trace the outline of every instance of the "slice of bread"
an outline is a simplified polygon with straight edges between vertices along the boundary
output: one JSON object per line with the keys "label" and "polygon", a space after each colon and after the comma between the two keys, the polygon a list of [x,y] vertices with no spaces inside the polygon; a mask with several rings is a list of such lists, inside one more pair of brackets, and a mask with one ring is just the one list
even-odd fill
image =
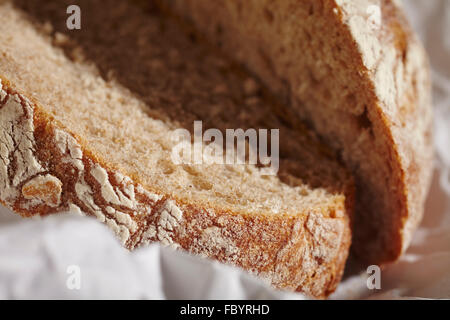
{"label": "slice of bread", "polygon": [[[74,1],[5,1],[0,6],[0,129],[0,201],[23,216],[45,215],[70,209],[96,217],[115,231],[124,245],[130,249],[156,241],[243,268],[263,278],[276,287],[300,291],[315,297],[325,297],[334,290],[341,277],[350,244],[350,219],[353,195],[352,179],[327,148],[311,133],[300,125],[290,126],[274,115],[281,108],[256,80],[192,37],[187,36],[157,12],[149,12],[124,1],[90,1],[78,1],[83,13],[83,25],[80,31],[67,31],[66,26],[66,7]],[[171,152],[176,143],[171,137],[179,126],[191,129],[194,120],[204,120],[207,127],[223,130],[227,128],[278,128],[280,132],[280,168],[278,176],[262,175],[259,167],[253,165],[189,164],[175,165],[171,160]]]}
{"label": "slice of bread", "polygon": [[407,248],[413,232],[421,220],[432,171],[432,153],[431,130],[432,116],[428,62],[424,51],[409,26],[401,10],[399,1],[387,0],[288,0],[282,1],[260,0],[224,0],[220,1],[198,0],[172,0],[160,2],[163,7],[196,26],[199,31],[233,58],[243,64],[256,75],[283,100],[288,101],[291,110],[300,118],[309,122],[320,135],[339,152],[342,158],[353,171],[356,179],[355,223],[353,241],[354,250],[365,262],[378,264],[395,260]]}

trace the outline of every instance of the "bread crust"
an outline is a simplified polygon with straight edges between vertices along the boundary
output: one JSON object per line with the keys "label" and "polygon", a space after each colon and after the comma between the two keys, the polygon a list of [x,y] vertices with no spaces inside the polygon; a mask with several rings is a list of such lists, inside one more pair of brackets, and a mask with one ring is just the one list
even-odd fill
{"label": "bread crust", "polygon": [[123,244],[130,250],[157,241],[164,245],[183,249],[192,253],[242,268],[265,279],[274,287],[299,291],[314,297],[322,298],[334,291],[341,278],[351,240],[350,223],[347,212],[351,212],[352,199],[348,198],[345,203],[337,203],[330,210],[330,216],[326,217],[320,212],[303,212],[296,215],[244,215],[225,211],[213,206],[206,208],[193,203],[184,203],[180,200],[138,183],[139,179],[128,176],[85,147],[82,138],[75,136],[53,119],[29,94],[21,92],[5,78],[1,77],[0,95],[1,127],[5,140],[1,140],[0,184],[0,202],[25,217],[36,215],[44,216],[53,213],[70,210],[96,217],[107,225],[116,233]]}
{"label": "bread crust", "polygon": [[[363,34],[357,35],[360,31],[349,20],[356,15],[364,16],[367,12],[362,12],[358,7],[351,9],[351,4],[347,1],[335,1],[342,13],[341,19],[354,39],[355,52],[359,52],[360,67],[359,72],[363,73],[374,99],[376,115],[372,121],[374,126],[379,126],[384,135],[388,149],[386,155],[389,159],[394,177],[391,189],[396,193],[399,204],[396,212],[391,213],[393,230],[381,230],[382,247],[371,251],[367,244],[356,241],[354,247],[358,255],[369,262],[381,263],[395,261],[408,247],[413,234],[423,217],[425,200],[430,186],[433,163],[432,132],[431,84],[429,72],[429,63],[425,51],[411,28],[400,7],[399,1],[385,0],[380,1],[368,0],[366,5],[359,8],[366,8],[371,5],[380,5],[382,21],[379,29],[366,29]],[[376,37],[379,47],[384,49],[375,58],[375,63],[370,63],[367,58],[374,48],[364,43],[363,38]],[[387,85],[393,86],[394,93],[384,89],[388,76],[393,79]],[[389,66],[388,71],[382,66]],[[388,73],[383,77],[382,72]]]}

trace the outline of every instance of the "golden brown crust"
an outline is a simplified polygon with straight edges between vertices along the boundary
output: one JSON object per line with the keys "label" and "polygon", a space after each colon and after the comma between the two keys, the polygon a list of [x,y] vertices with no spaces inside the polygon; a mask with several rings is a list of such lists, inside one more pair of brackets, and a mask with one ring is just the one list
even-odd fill
{"label": "golden brown crust", "polygon": [[[355,241],[354,250],[367,261],[379,263],[396,260],[408,247],[413,233],[422,219],[425,201],[431,180],[433,154],[432,141],[432,123],[431,90],[428,59],[425,52],[411,28],[401,9],[392,0],[383,0],[379,3],[381,10],[382,24],[374,34],[379,42],[378,46],[383,48],[376,68],[370,68],[364,60],[364,55],[373,48],[366,46],[356,37],[354,43],[354,51],[361,55],[354,60],[360,61],[358,71],[365,75],[363,79],[373,96],[376,114],[372,120],[374,126],[378,127],[386,142],[386,153],[392,172],[391,191],[396,194],[393,200],[399,202],[394,212],[390,212],[391,222],[386,229],[379,230],[381,243],[369,244],[365,241]],[[387,72],[386,78],[391,76],[396,83],[392,83],[394,94],[379,89],[386,84],[380,76],[380,72]],[[358,240],[358,230],[366,231],[367,221],[358,223],[358,218],[355,236]],[[357,30],[352,30],[351,26],[343,20],[350,34],[354,35]],[[395,57],[393,64],[389,65],[391,57]],[[375,1],[367,1],[369,5],[378,3]],[[361,12],[347,12],[347,14],[361,14]],[[386,65],[390,70],[382,69]]]}
{"label": "golden brown crust", "polygon": [[[342,274],[350,242],[350,227],[346,210],[351,210],[351,198],[344,204],[337,203],[331,218],[325,217],[320,213],[306,212],[295,215],[240,215],[211,208],[204,208],[152,192],[111,167],[100,157],[87,151],[80,137],[74,137],[66,131],[33,100],[30,95],[19,93],[7,79],[1,79],[3,97],[0,104],[0,110],[12,116],[2,126],[2,133],[9,136],[20,135],[22,130],[27,130],[27,151],[32,151],[26,164],[39,166],[35,173],[21,176],[17,183],[12,184],[18,173],[17,161],[4,162],[6,169],[0,179],[17,192],[12,197],[3,192],[0,202],[24,216],[45,215],[70,209],[95,216],[113,229],[128,249],[156,241],[243,268],[264,278],[275,287],[300,291],[312,296],[322,298],[333,292]],[[7,144],[1,145],[8,154],[8,159],[15,159],[25,152],[17,143],[8,148]]]}
{"label": "golden brown crust", "polygon": [[415,56],[408,59],[417,59],[413,62],[405,62],[406,67],[412,67],[411,77],[407,79],[408,87],[401,98],[402,103],[392,117],[398,117],[400,125],[392,124],[392,120],[386,123],[391,125],[393,137],[398,147],[398,161],[403,164],[402,178],[407,210],[407,214],[403,217],[402,238],[402,253],[407,249],[413,233],[420,222],[424,212],[424,205],[431,181],[433,162],[432,123],[431,90],[431,83],[429,71],[429,65],[426,54],[416,36],[410,28],[402,12],[392,4],[385,1],[385,14],[388,18],[392,13],[392,20],[387,20],[394,36],[393,44],[404,59],[406,55]]}

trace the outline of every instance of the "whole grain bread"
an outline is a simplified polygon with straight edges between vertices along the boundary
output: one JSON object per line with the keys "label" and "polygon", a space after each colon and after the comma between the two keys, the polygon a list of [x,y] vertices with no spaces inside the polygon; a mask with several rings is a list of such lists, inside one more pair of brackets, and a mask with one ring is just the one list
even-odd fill
{"label": "whole grain bread", "polygon": [[353,247],[355,253],[367,263],[384,263],[396,260],[407,248],[414,231],[421,220],[432,171],[432,116],[428,60],[424,51],[403,15],[400,1],[386,0],[288,0],[282,1],[260,0],[226,0],[218,1],[196,0],[157,1],[168,11],[196,27],[198,32],[256,75],[300,118],[307,121],[339,154],[356,176],[356,196]]}
{"label": "whole grain bread", "polygon": [[[80,31],[68,31],[65,26],[67,5],[75,1],[0,1],[0,202],[24,216],[44,215],[70,210],[96,217],[112,229],[128,249],[156,242],[243,268],[263,278],[276,287],[300,291],[315,297],[325,297],[334,290],[342,275],[351,237],[350,225],[353,197],[353,180],[332,153],[315,135],[298,123],[294,126],[275,115],[281,107],[257,80],[191,35],[186,35],[159,12],[123,1],[76,1],[82,8],[84,25]],[[280,170],[277,176],[262,176],[259,167],[252,165],[174,165],[169,158],[175,142],[169,137],[179,127],[191,128],[193,120],[204,120],[207,127],[225,128],[280,128]]]}

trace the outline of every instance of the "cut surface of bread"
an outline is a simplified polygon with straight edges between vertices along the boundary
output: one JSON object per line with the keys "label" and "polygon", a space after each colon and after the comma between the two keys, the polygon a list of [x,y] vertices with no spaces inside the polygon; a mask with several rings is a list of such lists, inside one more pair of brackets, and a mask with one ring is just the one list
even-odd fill
{"label": "cut surface of bread", "polygon": [[246,66],[282,99],[287,100],[291,111],[307,122],[332,146],[339,151],[342,159],[355,174],[356,184],[355,223],[353,238],[353,250],[368,264],[394,261],[407,248],[413,232],[421,220],[431,177],[432,161],[430,84],[427,57],[404,17],[399,1],[383,0],[288,0],[284,1],[256,0],[243,1],[171,0],[158,2],[167,10],[197,27],[198,32],[205,36],[233,58]]}
{"label": "cut surface of bread", "polygon": [[[263,278],[276,287],[300,291],[315,297],[325,297],[334,290],[342,274],[350,243],[350,217],[353,195],[352,180],[330,151],[311,133],[299,124],[292,127],[276,116],[278,104],[259,83],[206,45],[187,35],[156,11],[147,12],[131,3],[109,1],[78,1],[86,23],[80,31],[65,30],[67,1],[6,1],[0,5],[0,128],[0,201],[23,216],[44,215],[69,209],[95,216],[115,231],[124,245],[130,249],[156,241],[243,268]],[[171,152],[176,143],[171,137],[179,126],[191,129],[194,120],[204,120],[206,128],[263,128],[280,130],[280,168],[278,176],[264,176],[256,165],[175,165],[171,160]]]}

